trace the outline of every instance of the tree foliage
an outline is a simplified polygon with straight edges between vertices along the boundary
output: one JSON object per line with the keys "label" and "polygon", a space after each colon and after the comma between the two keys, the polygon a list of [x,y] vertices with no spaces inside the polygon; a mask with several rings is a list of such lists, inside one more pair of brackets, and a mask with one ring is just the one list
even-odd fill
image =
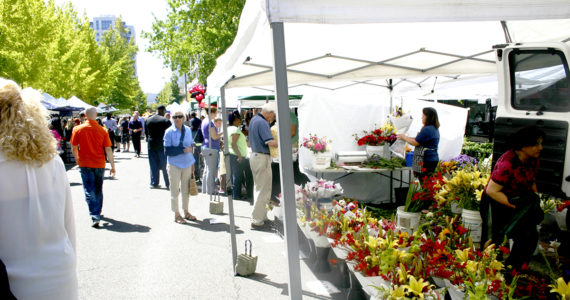
{"label": "tree foliage", "polygon": [[[60,7],[56,6],[53,1],[35,0],[0,0],[0,63],[0,77],[12,79],[23,87],[31,87],[47,92],[56,98],[60,97],[69,98],[74,95],[87,102],[93,104],[97,101],[124,107],[134,105],[141,90],[138,80],[134,75],[134,64],[137,47],[126,42],[124,35],[108,39],[113,42],[97,44],[94,31],[90,28],[88,18],[79,16],[69,3]],[[118,20],[121,25],[107,32],[106,35],[113,36],[123,31],[122,23]]]}
{"label": "tree foliage", "polygon": [[155,18],[151,33],[143,32],[143,37],[150,39],[150,46],[146,51],[153,52],[158,52],[163,59],[165,65],[182,74],[188,73],[190,82],[196,78],[200,82],[204,82],[213,70],[217,59],[231,44],[236,34],[242,9],[246,0],[169,0],[169,12],[165,20],[159,20]]}

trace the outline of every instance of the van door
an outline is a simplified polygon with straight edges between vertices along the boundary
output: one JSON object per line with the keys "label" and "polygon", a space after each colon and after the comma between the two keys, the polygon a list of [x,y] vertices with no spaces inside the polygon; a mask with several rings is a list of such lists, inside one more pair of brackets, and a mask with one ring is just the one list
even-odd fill
{"label": "van door", "polygon": [[540,192],[561,197],[570,196],[570,148],[567,144],[570,140],[569,132],[570,112],[570,74],[568,61],[570,49],[565,43],[551,43],[533,44],[529,43],[504,46],[496,46],[496,53],[499,83],[499,98],[494,137],[493,166],[504,152],[509,149],[508,140],[509,136],[520,128],[531,125],[537,125],[546,133],[541,154],[539,172],[537,176],[537,187]]}

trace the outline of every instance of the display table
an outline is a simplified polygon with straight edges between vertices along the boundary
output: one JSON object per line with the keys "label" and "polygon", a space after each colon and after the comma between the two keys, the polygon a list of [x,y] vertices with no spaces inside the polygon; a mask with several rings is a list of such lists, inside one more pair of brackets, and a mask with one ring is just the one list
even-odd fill
{"label": "display table", "polygon": [[[394,182],[399,183],[399,187],[408,186],[412,178],[412,169],[409,167],[404,167],[392,169],[380,169],[364,168],[357,166],[339,166],[335,168],[314,169],[310,167],[305,167],[305,171],[318,178],[324,178],[335,182],[336,183],[352,175],[359,174],[376,174],[389,179],[389,190],[392,191],[394,187]],[[395,203],[392,193],[389,193],[389,199],[390,203]],[[340,175],[334,176],[336,174]]]}

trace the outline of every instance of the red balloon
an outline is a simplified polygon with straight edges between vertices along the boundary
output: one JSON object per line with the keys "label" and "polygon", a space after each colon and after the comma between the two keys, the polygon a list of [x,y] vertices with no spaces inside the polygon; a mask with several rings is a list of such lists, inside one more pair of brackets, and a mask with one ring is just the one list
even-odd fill
{"label": "red balloon", "polygon": [[196,100],[196,101],[200,102],[204,99],[204,95],[202,94],[198,94],[198,96],[197,94],[195,98]]}

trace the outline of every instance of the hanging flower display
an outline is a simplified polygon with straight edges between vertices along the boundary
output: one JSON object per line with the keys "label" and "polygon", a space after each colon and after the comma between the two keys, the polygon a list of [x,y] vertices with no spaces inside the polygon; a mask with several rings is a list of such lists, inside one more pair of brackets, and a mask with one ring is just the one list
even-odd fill
{"label": "hanging flower display", "polygon": [[204,98],[204,95],[206,91],[206,90],[202,85],[198,84],[188,91],[191,95],[191,98],[195,98],[199,105]]}

